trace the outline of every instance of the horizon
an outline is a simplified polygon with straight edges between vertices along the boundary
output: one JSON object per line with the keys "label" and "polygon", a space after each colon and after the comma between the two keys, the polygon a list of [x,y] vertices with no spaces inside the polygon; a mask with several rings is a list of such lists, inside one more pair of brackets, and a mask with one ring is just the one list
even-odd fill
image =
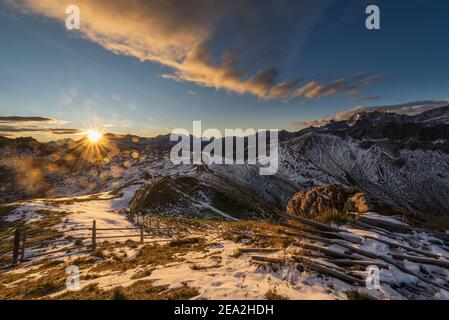
{"label": "horizon", "polygon": [[[207,127],[220,129],[229,128],[277,129],[293,132],[308,124],[354,109],[395,106],[424,100],[436,105],[449,99],[446,89],[449,85],[445,76],[449,71],[444,54],[449,45],[444,39],[449,27],[439,17],[449,10],[449,2],[437,1],[432,7],[420,0],[407,3],[405,12],[402,4],[385,1],[371,1],[381,8],[381,30],[366,30],[365,1],[298,1],[269,2],[257,5],[250,1],[242,1],[237,5],[218,0],[213,2],[196,1],[191,12],[181,1],[169,1],[170,9],[156,2],[149,3],[147,8],[141,0],[127,6],[119,1],[108,2],[70,1],[80,7],[81,22],[80,30],[66,30],[66,1],[29,1],[8,0],[0,5],[0,37],[6,45],[0,53],[0,59],[7,62],[0,75],[0,115],[7,117],[39,117],[47,119],[36,122],[9,121],[0,123],[0,134],[6,136],[31,136],[41,141],[47,141],[70,137],[84,130],[95,129],[99,131],[150,137],[167,134],[174,128],[189,128],[193,120],[201,120]],[[191,13],[200,8],[205,13]]]}

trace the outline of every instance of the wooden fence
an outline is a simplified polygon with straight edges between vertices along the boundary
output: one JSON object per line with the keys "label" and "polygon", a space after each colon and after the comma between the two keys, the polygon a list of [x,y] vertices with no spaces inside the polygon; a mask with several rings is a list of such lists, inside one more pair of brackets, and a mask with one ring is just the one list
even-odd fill
{"label": "wooden fence", "polygon": [[[144,243],[146,238],[151,238],[164,236],[170,238],[176,235],[182,234],[187,230],[174,220],[161,221],[158,219],[154,219],[146,217],[136,217],[134,223],[137,227],[102,228],[98,228],[96,220],[93,220],[92,227],[80,228],[73,228],[69,230],[70,232],[85,231],[89,231],[90,236],[86,237],[69,237],[74,241],[79,240],[83,241],[90,238],[91,243],[83,245],[74,245],[70,247],[34,254],[31,258],[45,256],[61,252],[69,252],[73,250],[79,250],[71,253],[72,254],[96,250],[101,240],[125,238],[138,238],[140,243]],[[12,266],[17,265],[21,261],[25,261],[25,253],[27,242],[26,228],[19,227],[14,230],[12,241]],[[109,234],[117,231],[130,231],[130,234]],[[171,241],[171,239],[159,239],[154,241],[158,242],[167,241]],[[132,234],[131,231],[139,231]],[[62,240],[56,240],[52,242],[57,242]],[[103,232],[110,232],[105,234]]]}

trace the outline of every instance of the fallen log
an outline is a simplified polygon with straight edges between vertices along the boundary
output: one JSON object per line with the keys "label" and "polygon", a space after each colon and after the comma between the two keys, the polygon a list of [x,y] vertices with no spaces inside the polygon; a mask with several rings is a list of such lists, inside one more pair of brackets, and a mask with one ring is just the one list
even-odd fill
{"label": "fallen log", "polygon": [[360,216],[356,219],[363,223],[384,229],[385,229],[392,232],[403,233],[409,233],[413,230],[411,228],[405,225],[389,222],[384,220],[376,219],[365,216]]}
{"label": "fallen log", "polygon": [[389,265],[385,263],[379,261],[365,260],[359,260],[339,259],[327,259],[328,262],[335,264],[339,266],[344,267],[359,266],[366,267],[374,265],[380,267],[378,268],[388,269]]}
{"label": "fallen log", "polygon": [[407,269],[398,263],[392,258],[385,256],[380,256],[374,253],[354,247],[345,243],[339,242],[338,244],[360,255],[379,260],[386,262],[389,264],[394,266],[403,272],[411,275],[417,278],[423,282],[436,287],[446,290],[448,290],[447,286],[442,285],[431,280],[427,279],[412,271]]}
{"label": "fallen log", "polygon": [[279,233],[290,236],[302,238],[314,241],[317,241],[325,243],[332,244],[337,242],[337,240],[331,239],[327,239],[320,237],[307,234],[303,233],[286,231],[287,230],[278,230]]}
{"label": "fallen log", "polygon": [[341,232],[345,230],[335,227],[331,226],[311,220],[300,217],[287,214],[279,214],[279,216],[289,220],[293,220],[310,226],[318,230],[324,231],[337,232]]}
{"label": "fallen log", "polygon": [[241,249],[237,249],[242,253],[249,253],[264,252],[268,253],[277,252],[285,249],[281,248],[239,248]]}
{"label": "fallen log", "polygon": [[348,275],[336,270],[305,258],[297,256],[293,256],[293,259],[304,267],[308,268],[319,273],[324,274],[329,276],[343,281],[351,285],[360,285],[358,286],[364,285],[364,281],[350,275]]}
{"label": "fallen log", "polygon": [[349,224],[357,229],[373,232],[383,235],[387,237],[394,238],[399,238],[388,230],[372,226],[359,221],[352,219],[354,220],[350,220]]}
{"label": "fallen log", "polygon": [[305,244],[297,242],[293,244],[301,248],[313,251],[317,251],[325,254],[331,257],[335,258],[350,259],[355,259],[349,255],[335,251],[330,249],[315,245],[309,244]]}
{"label": "fallen log", "polygon": [[378,238],[370,236],[366,236],[366,238],[372,239],[383,243],[388,245],[392,247],[406,249],[404,250],[410,251],[424,255],[433,258],[437,259],[441,257],[441,256],[430,252],[418,249],[405,245],[380,238]]}
{"label": "fallen log", "polygon": [[286,261],[285,259],[275,258],[266,257],[262,256],[252,256],[251,259],[255,261],[262,262],[274,263],[279,264],[285,263]]}
{"label": "fallen log", "polygon": [[341,233],[329,232],[316,230],[312,230],[312,229],[294,225],[287,223],[281,222],[280,225],[288,228],[293,229],[304,232],[309,233],[317,234],[324,237],[334,238],[345,240],[355,244],[360,244],[362,243],[362,239],[358,237],[345,234]]}
{"label": "fallen log", "polygon": [[416,256],[403,255],[397,254],[392,254],[392,257],[399,260],[408,260],[408,261],[420,263],[433,265],[449,269],[449,261],[447,260],[443,260],[428,258]]}

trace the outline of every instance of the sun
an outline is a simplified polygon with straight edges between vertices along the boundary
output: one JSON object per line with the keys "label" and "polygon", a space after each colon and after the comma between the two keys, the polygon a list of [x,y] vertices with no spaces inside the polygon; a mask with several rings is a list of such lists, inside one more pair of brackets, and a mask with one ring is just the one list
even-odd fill
{"label": "sun", "polygon": [[85,135],[86,135],[89,141],[89,142],[94,143],[98,143],[98,142],[102,137],[102,133],[96,130],[90,129],[85,131]]}

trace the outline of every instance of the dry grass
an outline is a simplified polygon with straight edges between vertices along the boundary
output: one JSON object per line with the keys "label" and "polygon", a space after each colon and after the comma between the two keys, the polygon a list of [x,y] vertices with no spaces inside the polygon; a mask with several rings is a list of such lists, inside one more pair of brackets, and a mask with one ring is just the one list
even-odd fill
{"label": "dry grass", "polygon": [[290,300],[289,297],[278,293],[277,289],[275,288],[270,288],[265,294],[265,298],[268,300]]}
{"label": "dry grass", "polygon": [[191,288],[187,286],[174,290],[167,290],[167,287],[153,286],[153,281],[138,281],[128,287],[119,287],[109,290],[103,290],[98,288],[98,285],[94,284],[86,287],[79,291],[67,292],[61,295],[54,297],[55,300],[187,300],[199,295],[199,291],[195,288]]}
{"label": "dry grass", "polygon": [[347,223],[349,218],[349,214],[334,208],[330,209],[327,209],[320,213],[320,214],[317,218],[313,219],[318,222],[330,225],[334,225],[339,226],[343,225]]}
{"label": "dry grass", "polygon": [[347,296],[349,300],[377,300],[377,299],[367,294],[354,290],[350,291],[346,291],[345,293]]}

